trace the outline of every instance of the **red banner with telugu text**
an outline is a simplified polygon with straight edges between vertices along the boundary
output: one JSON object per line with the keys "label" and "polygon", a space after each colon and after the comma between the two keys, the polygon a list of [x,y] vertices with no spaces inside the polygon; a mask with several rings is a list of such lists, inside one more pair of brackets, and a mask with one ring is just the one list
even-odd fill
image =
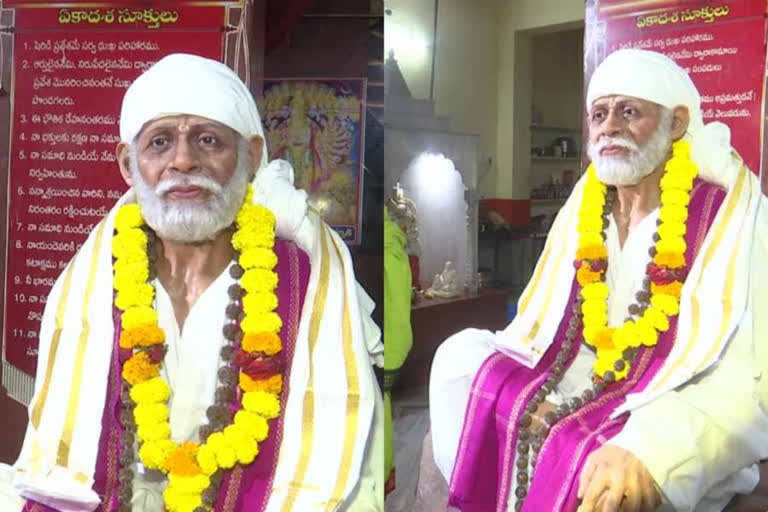
{"label": "red banner with telugu text", "polygon": [[708,1],[672,0],[588,0],[585,35],[585,84],[597,65],[611,52],[624,48],[637,48],[659,52],[669,56],[688,72],[701,95],[704,122],[721,121],[731,128],[732,144],[753,172],[760,173],[765,62],[765,17],[766,5],[764,0],[730,0]]}
{"label": "red banner with telugu text", "polygon": [[230,55],[247,53],[232,46],[248,43],[243,36],[245,14],[241,4],[189,3],[155,5],[99,4],[99,8],[60,4],[58,8],[31,6],[39,1],[6,1],[4,7],[16,8],[13,20],[10,125],[9,141],[1,141],[8,150],[8,180],[5,285],[3,316],[3,361],[33,377],[36,365],[38,331],[47,294],[58,275],[84,241],[95,223],[102,219],[127,188],[120,175],[115,160],[115,148],[119,138],[119,112],[124,93],[135,77],[165,55],[177,52],[193,53],[229,63]]}

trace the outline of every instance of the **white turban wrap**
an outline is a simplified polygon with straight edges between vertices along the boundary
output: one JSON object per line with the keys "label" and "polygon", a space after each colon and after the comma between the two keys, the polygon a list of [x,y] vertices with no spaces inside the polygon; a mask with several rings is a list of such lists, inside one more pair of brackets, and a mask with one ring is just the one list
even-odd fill
{"label": "white turban wrap", "polygon": [[589,109],[597,98],[612,95],[630,96],[653,102],[670,109],[680,106],[687,107],[689,114],[689,125],[685,136],[691,143],[692,157],[704,178],[723,186],[729,186],[736,177],[738,166],[730,165],[732,149],[730,142],[730,130],[725,124],[718,122],[704,124],[700,105],[701,101],[699,93],[688,74],[670,58],[660,53],[636,49],[622,49],[611,54],[595,69],[588,86],[586,102]]}
{"label": "white turban wrap", "polygon": [[[164,116],[184,114],[200,116],[223,124],[233,129],[247,139],[254,135],[264,138],[263,130],[256,104],[249,90],[232,69],[220,62],[190,54],[171,54],[161,59],[136,79],[127,90],[123,100],[120,119],[120,136],[122,141],[131,144],[147,122]],[[265,142],[260,168],[268,164],[268,154]]]}
{"label": "white turban wrap", "polygon": [[[147,122],[164,116],[184,114],[200,116],[223,124],[231,128],[247,139],[256,134],[264,139],[263,129],[257,106],[249,90],[232,69],[220,62],[195,55],[178,53],[166,56],[157,62],[135,80],[126,92],[123,101],[120,120],[120,139],[130,145]],[[306,212],[306,192],[293,189],[294,176],[292,167],[286,162],[278,159],[270,164],[265,140],[259,169],[254,180],[255,201],[279,213],[276,217],[276,233],[281,237],[293,239]]]}

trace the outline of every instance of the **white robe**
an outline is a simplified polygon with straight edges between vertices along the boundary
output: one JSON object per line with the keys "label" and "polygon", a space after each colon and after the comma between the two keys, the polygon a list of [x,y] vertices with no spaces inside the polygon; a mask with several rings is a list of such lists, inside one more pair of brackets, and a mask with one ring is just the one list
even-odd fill
{"label": "white robe", "polygon": [[[768,367],[767,351],[752,355],[753,327],[750,311],[768,311],[768,241],[757,239],[753,248],[756,264],[752,274],[756,283],[752,302],[719,363],[695,380],[633,411],[622,432],[608,442],[631,451],[646,465],[654,479],[665,503],[660,511],[720,512],[735,493],[750,493],[760,479],[755,462],[768,452],[768,440],[764,436],[733,442],[738,438],[739,420],[752,423],[756,414],[764,421],[767,398],[768,378],[754,379],[752,369]],[[453,336],[441,345],[434,359],[430,381],[430,414],[435,462],[446,480],[450,481],[472,382],[479,366],[493,351],[494,332],[469,329]],[[615,223],[611,217],[606,240],[609,262],[606,280],[609,287],[609,324],[615,326],[622,323],[637,291],[641,289],[658,214],[657,209],[634,227],[621,248]],[[596,355],[583,345],[578,355],[549,399],[556,404],[590,387],[589,375]],[[763,207],[757,222],[768,222],[768,213]],[[512,491],[509,510],[513,510],[514,496]]]}
{"label": "white robe", "polygon": [[[224,343],[221,328],[225,320],[224,306],[228,303],[227,289],[234,282],[226,268],[200,296],[191,308],[180,332],[170,297],[158,280],[154,281],[157,298],[158,325],[164,330],[168,350],[162,368],[162,376],[170,385],[173,393],[169,402],[170,410],[171,437],[175,442],[199,441],[198,427],[208,422],[205,412],[213,403],[218,382],[216,373],[221,364],[219,353]],[[163,512],[163,491],[168,481],[165,476],[153,471],[146,474],[137,462],[134,466],[133,499],[133,512]],[[345,510],[380,510],[379,500],[376,467],[383,464],[381,456],[372,444],[368,448],[358,486]],[[24,504],[10,486],[11,469],[6,465],[0,472],[0,509],[4,512],[20,511]],[[381,419],[381,411],[377,406],[376,414]]]}
{"label": "white robe", "polygon": [[[162,368],[162,377],[167,380],[173,392],[169,405],[169,419],[173,440],[178,442],[193,441],[199,442],[198,427],[207,423],[206,410],[214,401],[214,394],[218,384],[217,369],[221,366],[220,351],[225,342],[220,330],[225,321],[225,306],[228,302],[227,288],[235,282],[226,269],[200,296],[190,310],[181,331],[176,320],[170,297],[159,281],[155,280],[157,299],[158,323],[165,333],[168,349]],[[135,464],[134,495],[132,502],[134,512],[163,512],[163,493],[168,480],[155,471],[146,474]],[[348,510],[376,510],[370,506],[377,498],[372,494],[376,486],[370,480],[374,471],[363,471],[356,498],[349,506],[368,506],[369,508],[356,508]],[[381,463],[374,450],[369,449],[364,465]]]}
{"label": "white robe", "polygon": [[[300,511],[318,509],[377,511],[383,509],[383,406],[371,363],[383,364],[383,349],[379,330],[370,317],[375,305],[355,281],[351,257],[341,238],[307,208],[306,194],[293,188],[291,167],[283,161],[274,161],[259,171],[254,181],[254,202],[268,207],[276,216],[276,235],[295,242],[310,257],[311,271],[291,366],[290,392],[283,412],[284,430],[268,510],[280,510],[284,505]],[[112,257],[109,243],[117,208],[134,199],[130,190],[95,229],[50,292],[40,331],[40,355],[33,408],[41,404],[42,419],[37,426],[29,424],[22,451],[12,470],[0,464],[0,510],[9,512],[22,507],[17,492],[63,511],[87,512],[94,509],[101,500],[92,489],[102,412],[112,346],[101,341],[112,338]],[[71,411],[75,412],[65,465],[58,462],[57,447],[62,447],[64,421]],[[203,418],[205,408],[188,397],[185,403],[196,419]],[[48,357],[55,357],[51,372],[46,372]],[[179,351],[177,363],[185,363]],[[75,398],[79,407],[69,408]],[[292,484],[299,477],[303,486]]]}
{"label": "white robe", "polygon": [[[169,416],[172,438],[176,442],[193,441],[199,442],[198,427],[207,423],[206,410],[214,401],[214,394],[218,384],[217,371],[221,364],[220,351],[224,343],[221,328],[225,321],[225,306],[228,302],[228,287],[235,282],[226,268],[201,295],[192,306],[181,330],[178,325],[169,295],[158,280],[154,281],[159,326],[164,330],[168,349],[161,372],[173,391],[169,404]],[[368,447],[358,485],[345,509],[352,511],[380,511],[380,485],[377,481],[379,470],[374,469],[384,464],[381,449],[372,441]],[[146,472],[138,461],[133,468],[135,475],[133,489],[132,512],[163,512],[163,494],[168,478],[157,472]],[[24,504],[9,485],[12,475],[11,469],[7,465],[0,470],[0,510],[7,512],[20,511]],[[374,411],[379,421],[382,417],[381,406]]]}

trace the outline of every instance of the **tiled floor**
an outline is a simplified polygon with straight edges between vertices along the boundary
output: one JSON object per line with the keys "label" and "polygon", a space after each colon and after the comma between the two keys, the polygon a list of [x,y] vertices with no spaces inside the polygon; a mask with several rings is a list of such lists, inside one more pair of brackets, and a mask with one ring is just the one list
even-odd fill
{"label": "tiled floor", "polygon": [[446,510],[447,486],[443,478],[432,461],[431,440],[428,436],[429,431],[428,391],[424,388],[397,392],[393,397],[392,413],[393,417],[396,475],[396,486],[394,491],[386,497],[386,512],[434,512]]}

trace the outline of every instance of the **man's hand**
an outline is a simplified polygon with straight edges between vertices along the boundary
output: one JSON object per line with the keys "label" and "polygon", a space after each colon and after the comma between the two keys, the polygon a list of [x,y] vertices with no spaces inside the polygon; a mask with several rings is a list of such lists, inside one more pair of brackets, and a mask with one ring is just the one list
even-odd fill
{"label": "man's hand", "polygon": [[655,489],[653,479],[643,463],[630,452],[619,447],[610,445],[604,445],[589,456],[580,476],[578,495],[582,502],[577,512],[653,512],[661,503],[660,497]]}

